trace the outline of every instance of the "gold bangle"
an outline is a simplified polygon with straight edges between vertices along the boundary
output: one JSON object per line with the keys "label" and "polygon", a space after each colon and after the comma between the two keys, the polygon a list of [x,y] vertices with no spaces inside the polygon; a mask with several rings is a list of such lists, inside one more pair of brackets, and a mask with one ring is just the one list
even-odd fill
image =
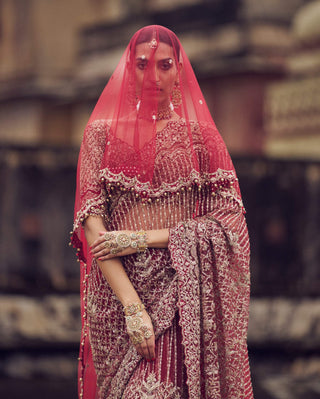
{"label": "gold bangle", "polygon": [[138,254],[139,253],[144,253],[148,247],[147,242],[147,235],[145,231],[139,231],[133,234],[135,234],[135,241]]}
{"label": "gold bangle", "polygon": [[104,241],[105,239],[104,246],[110,249],[110,254],[116,254],[129,247],[136,249],[138,254],[145,253],[148,246],[147,243],[147,235],[145,231],[136,231],[138,232],[133,232],[129,234],[123,233],[116,234],[108,232],[104,234]]}
{"label": "gold bangle", "polygon": [[131,304],[124,306],[123,310],[126,317],[127,316],[131,316],[136,314],[140,312],[145,309],[145,307],[143,303],[133,303],[135,304]]}

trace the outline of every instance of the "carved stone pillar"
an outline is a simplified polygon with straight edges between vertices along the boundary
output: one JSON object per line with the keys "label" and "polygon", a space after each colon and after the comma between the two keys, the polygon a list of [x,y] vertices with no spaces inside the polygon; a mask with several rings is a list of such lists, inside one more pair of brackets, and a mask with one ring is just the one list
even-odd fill
{"label": "carved stone pillar", "polygon": [[320,1],[318,0],[310,3],[300,9],[295,16],[292,27],[292,32],[296,42],[296,49],[288,59],[287,63],[288,77],[281,82],[270,85],[267,91],[265,103],[265,126],[268,136],[266,147],[266,154],[270,156],[292,158],[307,158],[320,159],[320,23]]}

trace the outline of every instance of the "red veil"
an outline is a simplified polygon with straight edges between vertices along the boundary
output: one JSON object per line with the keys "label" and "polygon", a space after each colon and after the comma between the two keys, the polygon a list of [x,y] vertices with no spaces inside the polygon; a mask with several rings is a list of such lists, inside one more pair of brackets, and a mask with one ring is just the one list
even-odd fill
{"label": "red veil", "polygon": [[[225,216],[212,213],[212,201],[223,201],[223,208],[243,217],[240,191],[232,162],[224,143],[213,121],[189,61],[177,37],[168,29],[158,26],[149,26],[140,30],[133,36],[118,65],[101,95],[88,122],[81,147],[78,164],[74,227],[71,241],[77,249],[81,267],[81,311],[83,325],[79,361],[79,391],[81,397],[94,398],[96,379],[91,352],[87,314],[87,278],[91,271],[92,260],[88,251],[82,225],[88,215],[99,215],[104,218],[107,227],[110,215],[115,207],[114,198],[120,201],[122,195],[131,195],[134,201],[147,205],[164,201],[173,196],[183,197],[190,190],[190,211],[181,211],[182,203],[186,209],[186,198],[174,207],[176,217],[171,215],[171,222],[162,223],[163,215],[154,208],[152,215],[156,228],[172,228],[169,249],[178,274],[179,262],[185,256],[178,244],[185,232],[179,223],[191,217],[191,222],[210,213],[211,222],[228,231],[224,234],[234,239],[238,233],[234,227],[237,223],[234,218],[230,227]],[[244,304],[241,316],[244,320],[242,329],[246,335],[249,282],[247,276],[241,300]],[[248,268],[249,245],[245,241],[238,269],[242,267],[240,263],[245,261]],[[144,229],[151,228],[145,218]],[[180,303],[180,318],[185,313]],[[246,237],[246,230],[241,230],[241,234]],[[199,240],[194,245],[199,245]]]}

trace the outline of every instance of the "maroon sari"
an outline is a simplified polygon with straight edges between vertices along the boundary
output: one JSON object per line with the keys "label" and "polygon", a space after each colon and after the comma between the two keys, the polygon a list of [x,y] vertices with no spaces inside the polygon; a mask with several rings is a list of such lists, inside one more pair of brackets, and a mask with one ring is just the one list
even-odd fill
{"label": "maroon sari", "polygon": [[[86,129],[79,157],[75,219],[72,241],[77,248],[81,265],[82,331],[79,361],[79,396],[86,398],[209,398],[214,399],[253,398],[246,342],[249,302],[249,241],[237,178],[229,155],[208,111],[186,55],[173,33],[164,28],[155,26],[142,29],[134,36],[113,76],[101,97]],[[87,249],[82,226],[88,214],[103,218],[106,230],[146,230],[169,228],[169,249],[149,248],[143,257],[134,254],[121,258],[124,268],[152,320],[156,337],[156,360],[149,363],[139,355],[128,339],[121,304],[112,291]],[[140,109],[136,108],[136,120],[128,109],[124,113],[125,103],[124,94],[132,89],[132,75],[129,62],[132,58],[132,51],[139,42],[139,34],[152,34],[150,45],[170,39],[180,63],[179,81],[182,99],[174,117],[166,118],[160,125],[145,118],[139,118]],[[112,102],[110,98],[118,79],[119,96]]]}

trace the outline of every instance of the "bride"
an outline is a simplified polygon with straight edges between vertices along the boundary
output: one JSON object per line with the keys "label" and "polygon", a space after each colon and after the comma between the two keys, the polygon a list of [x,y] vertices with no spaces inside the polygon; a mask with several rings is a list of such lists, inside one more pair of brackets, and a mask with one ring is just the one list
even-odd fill
{"label": "bride", "polygon": [[211,117],[187,56],[175,34],[162,26],[146,26],[134,35],[94,109],[86,128],[79,156],[74,228],[71,239],[77,251],[81,266],[81,292],[82,330],[79,361],[79,398],[209,398],[214,399],[253,398],[246,342],[249,300],[249,241],[238,182],[228,151]]}

